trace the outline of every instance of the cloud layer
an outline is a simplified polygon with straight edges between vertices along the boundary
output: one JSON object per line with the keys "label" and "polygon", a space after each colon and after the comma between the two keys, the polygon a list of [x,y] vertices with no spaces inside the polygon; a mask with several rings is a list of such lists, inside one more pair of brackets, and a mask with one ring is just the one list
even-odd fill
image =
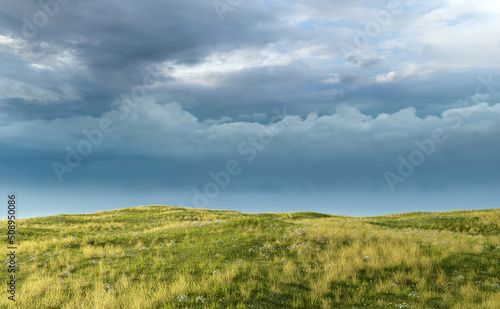
{"label": "cloud layer", "polygon": [[[63,117],[73,114],[88,114],[96,116],[107,110],[110,101],[141,82],[148,68],[154,68],[156,84],[152,94],[161,101],[176,101],[201,118],[229,116],[235,117],[241,114],[265,113],[267,109],[287,103],[290,110],[303,116],[315,109],[320,113],[332,113],[337,105],[344,103],[353,104],[367,110],[375,108],[367,98],[376,98],[376,107],[382,111],[394,112],[405,107],[427,108],[429,98],[443,110],[450,104],[473,94],[479,77],[498,72],[497,54],[500,50],[499,9],[489,1],[439,1],[431,3],[424,1],[351,1],[347,4],[318,1],[313,2],[293,1],[271,3],[264,1],[243,2],[224,12],[224,19],[220,20],[212,2],[203,1],[186,5],[179,1],[89,1],[47,1],[52,5],[48,8],[31,1],[21,0],[1,8],[2,20],[0,24],[0,58],[5,64],[2,75],[0,105],[18,117]],[[496,85],[491,92],[497,93],[500,85]],[[340,76],[336,83],[331,76]]]}
{"label": "cloud layer", "polygon": [[367,115],[348,105],[338,106],[334,114],[320,116],[313,112],[305,117],[287,114],[286,110],[272,110],[266,117],[274,116],[276,120],[265,125],[257,121],[240,121],[227,118],[200,120],[176,103],[161,104],[149,96],[135,106],[132,101],[121,101],[115,110],[104,113],[99,117],[79,116],[61,119],[6,122],[0,127],[0,135],[3,145],[18,155],[14,158],[10,157],[10,165],[2,167],[5,175],[21,169],[32,171],[23,181],[40,180],[57,183],[59,179],[71,183],[125,183],[129,185],[188,189],[210,182],[209,173],[224,169],[228,161],[237,160],[244,170],[235,180],[230,189],[303,190],[356,190],[389,191],[384,172],[389,171],[397,175],[400,155],[408,160],[412,151],[420,149],[419,143],[433,138],[433,131],[442,130],[441,139],[425,156],[423,164],[418,165],[414,174],[396,185],[397,189],[416,189],[430,190],[436,185],[440,188],[453,188],[457,186],[485,184],[491,186],[498,186],[496,161],[499,153],[500,119],[500,104],[490,105],[483,103],[468,107],[450,109],[437,116],[418,117],[414,108],[407,108],[391,114]]}

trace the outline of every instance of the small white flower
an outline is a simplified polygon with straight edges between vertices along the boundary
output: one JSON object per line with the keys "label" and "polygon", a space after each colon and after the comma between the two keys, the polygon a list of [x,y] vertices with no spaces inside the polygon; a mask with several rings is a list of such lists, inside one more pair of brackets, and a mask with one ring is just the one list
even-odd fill
{"label": "small white flower", "polygon": [[203,303],[205,302],[206,298],[202,296],[198,296],[196,299],[196,303],[200,302]]}
{"label": "small white flower", "polygon": [[180,302],[184,301],[188,301],[189,298],[184,294],[181,294],[177,296],[177,300]]}
{"label": "small white flower", "polygon": [[105,287],[105,291],[108,292],[113,292],[113,286],[112,288],[111,284],[107,283],[103,286]]}

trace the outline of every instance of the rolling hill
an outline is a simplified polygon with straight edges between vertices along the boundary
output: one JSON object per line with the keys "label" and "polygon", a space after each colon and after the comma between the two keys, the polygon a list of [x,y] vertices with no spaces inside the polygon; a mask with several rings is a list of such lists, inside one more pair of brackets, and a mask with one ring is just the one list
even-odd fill
{"label": "rolling hill", "polygon": [[[408,213],[374,217],[349,217],[308,212],[251,214],[236,212],[165,206],[142,206],[87,214],[67,214],[18,220],[19,245],[17,249],[16,302],[10,301],[6,292],[0,301],[1,308],[461,308],[500,308],[500,209],[430,213]],[[4,269],[1,281],[8,282],[8,275]],[[3,219],[2,224],[6,231],[7,221]]]}

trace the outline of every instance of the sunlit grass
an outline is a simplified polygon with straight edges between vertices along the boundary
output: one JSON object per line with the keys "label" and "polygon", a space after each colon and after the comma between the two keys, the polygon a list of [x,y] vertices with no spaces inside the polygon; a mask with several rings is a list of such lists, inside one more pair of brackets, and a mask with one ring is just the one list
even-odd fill
{"label": "sunlit grass", "polygon": [[162,206],[132,208],[82,215],[63,215],[19,220],[20,243],[18,247],[17,302],[8,302],[6,293],[0,300],[1,308],[354,308],[498,308],[500,303],[500,209],[437,213],[410,213],[377,217],[357,218],[312,213],[256,214]]}

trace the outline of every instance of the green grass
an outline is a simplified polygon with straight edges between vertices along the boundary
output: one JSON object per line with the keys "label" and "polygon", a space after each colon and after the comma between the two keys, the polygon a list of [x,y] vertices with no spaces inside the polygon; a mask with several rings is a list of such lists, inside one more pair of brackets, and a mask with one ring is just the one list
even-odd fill
{"label": "green grass", "polygon": [[[255,214],[164,206],[148,206],[77,215],[60,215],[19,220],[18,225],[20,243],[18,247],[17,298],[15,304],[7,300],[7,292],[0,300],[0,308],[500,308],[500,209],[435,213],[411,213],[359,218],[321,214],[312,212]],[[1,281],[6,282],[7,274],[4,270]],[[2,224],[5,230],[7,222],[3,219]]]}

